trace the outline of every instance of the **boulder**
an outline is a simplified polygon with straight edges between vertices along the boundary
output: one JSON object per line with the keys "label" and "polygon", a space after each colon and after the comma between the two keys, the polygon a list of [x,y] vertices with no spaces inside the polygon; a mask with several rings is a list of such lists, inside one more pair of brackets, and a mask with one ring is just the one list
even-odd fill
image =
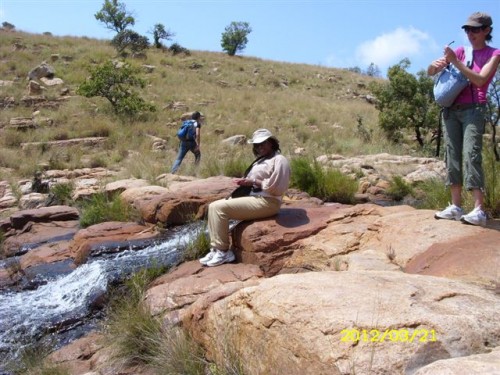
{"label": "boulder", "polygon": [[[182,320],[184,312],[192,303],[200,299],[214,289],[218,289],[217,299],[221,299],[245,286],[254,285],[256,281],[264,276],[258,266],[246,264],[223,265],[219,267],[204,267],[197,261],[193,261],[182,264],[169,273],[159,278],[152,283],[145,296],[144,301],[153,315],[161,315],[165,322],[169,324],[177,324]],[[209,301],[213,301],[213,294]]]}
{"label": "boulder", "polygon": [[56,243],[65,240],[71,239],[78,230],[79,226],[79,222],[76,220],[68,220],[66,221],[57,221],[42,223],[31,222],[27,224],[20,230],[11,230],[6,233],[3,248],[4,253],[7,257],[15,255],[20,255],[45,244]]}
{"label": "boulder", "polygon": [[496,375],[500,374],[500,347],[498,347],[489,353],[472,355],[464,357],[439,360],[421,368],[413,374],[416,375],[454,375],[458,374],[477,375],[486,375],[484,374]]}
{"label": "boulder", "polygon": [[173,183],[169,185],[169,193],[144,197],[134,201],[134,205],[139,211],[143,219],[149,223],[155,223],[160,222],[169,225],[177,225],[184,224],[193,220],[202,219],[206,214],[208,204],[213,201],[219,199],[224,198],[235,188],[231,178],[219,176],[200,180]]}
{"label": "boulder", "polygon": [[328,221],[332,213],[343,205],[336,206],[325,206],[313,208],[289,207],[282,207],[277,215],[270,218],[240,223],[233,231],[233,244],[236,249],[237,260],[247,263],[259,265],[268,277],[280,272],[293,252],[293,244],[299,240],[313,236],[328,226]]}
{"label": "boulder", "polygon": [[10,216],[10,221],[14,229],[21,229],[29,222],[39,222],[62,221],[67,221],[79,219],[79,213],[76,208],[68,206],[51,206],[37,209],[17,211]]}
{"label": "boulder", "polygon": [[477,286],[442,278],[383,271],[343,272],[325,271],[283,275],[258,280],[257,285],[242,288],[222,299],[215,298],[219,293],[218,287],[213,289],[201,299],[193,303],[184,315],[183,324],[206,350],[208,359],[221,364],[237,357],[246,374],[346,374],[354,369],[361,374],[413,374],[420,368],[437,360],[486,353],[500,344],[500,327],[498,320],[500,297]]}
{"label": "boulder", "polygon": [[493,285],[500,284],[500,253],[499,249],[500,243],[500,237],[497,231],[490,231],[486,232],[480,231],[480,233],[442,243],[436,243],[432,245],[424,252],[411,259],[403,270],[408,273],[438,276],[454,279],[455,278],[470,282],[480,283],[486,285]]}
{"label": "boulder", "polygon": [[144,239],[152,239],[158,237],[159,233],[156,227],[149,225],[144,225],[127,222],[106,222],[90,226],[77,232],[69,246],[69,250],[72,256],[75,260],[75,264],[78,265],[85,263],[89,254],[94,246],[101,244],[121,243],[133,240]]}
{"label": "boulder", "polygon": [[41,64],[31,70],[28,74],[28,79],[31,80],[35,80],[39,79],[43,77],[53,78],[55,74],[55,69],[50,65],[45,62],[42,62]]}

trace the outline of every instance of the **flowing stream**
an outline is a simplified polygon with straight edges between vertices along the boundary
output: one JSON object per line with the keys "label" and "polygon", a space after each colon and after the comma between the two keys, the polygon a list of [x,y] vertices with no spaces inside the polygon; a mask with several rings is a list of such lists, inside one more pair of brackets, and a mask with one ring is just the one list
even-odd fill
{"label": "flowing stream", "polygon": [[144,267],[173,265],[178,262],[181,251],[202,229],[202,224],[194,223],[172,231],[167,237],[136,250],[131,243],[127,248],[110,246],[93,250],[86,264],[82,265],[70,272],[48,277],[35,289],[17,292],[7,291],[0,292],[0,375],[8,362],[16,359],[24,348],[42,340],[49,341],[53,347],[58,348],[98,326],[102,313],[102,300],[111,284],[120,282],[126,277]]}

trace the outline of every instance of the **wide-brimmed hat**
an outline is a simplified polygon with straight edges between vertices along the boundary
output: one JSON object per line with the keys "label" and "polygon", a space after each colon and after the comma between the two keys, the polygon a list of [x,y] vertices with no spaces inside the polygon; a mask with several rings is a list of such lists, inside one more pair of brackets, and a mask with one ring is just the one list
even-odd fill
{"label": "wide-brimmed hat", "polygon": [[492,25],[492,20],[491,16],[485,13],[479,12],[475,12],[469,16],[466,22],[462,27],[462,28],[469,27],[487,27]]}
{"label": "wide-brimmed hat", "polygon": [[258,129],[253,133],[252,138],[253,139],[248,140],[249,145],[250,144],[256,144],[261,143],[271,138],[275,140],[275,141],[279,143],[278,139],[272,135],[272,134],[269,130],[265,129]]}

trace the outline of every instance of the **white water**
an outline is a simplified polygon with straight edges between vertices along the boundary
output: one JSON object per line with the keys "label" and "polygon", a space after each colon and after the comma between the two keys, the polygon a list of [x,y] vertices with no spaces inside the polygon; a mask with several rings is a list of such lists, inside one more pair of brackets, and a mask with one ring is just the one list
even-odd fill
{"label": "white water", "polygon": [[184,248],[187,243],[199,232],[199,226],[190,225],[178,232],[171,238],[157,245],[150,246],[140,250],[127,250],[117,254],[109,255],[100,258],[90,259],[88,263],[80,266],[71,273],[52,280],[35,290],[24,291],[15,293],[11,292],[0,294],[0,359],[13,359],[24,346],[31,344],[39,339],[48,332],[57,331],[56,327],[64,322],[77,322],[88,316],[91,312],[91,303],[97,297],[105,294],[110,282],[120,279],[142,268],[155,265],[169,265],[174,263],[178,254],[178,249]]}

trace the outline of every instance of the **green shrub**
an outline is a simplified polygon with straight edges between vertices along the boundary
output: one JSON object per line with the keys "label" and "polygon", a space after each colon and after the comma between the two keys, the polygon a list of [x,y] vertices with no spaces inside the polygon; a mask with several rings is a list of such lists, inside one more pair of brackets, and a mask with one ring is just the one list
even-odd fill
{"label": "green shrub", "polygon": [[15,374],[34,375],[70,375],[70,372],[66,369],[59,365],[56,365],[46,358],[53,350],[51,343],[39,343],[37,344],[32,344],[27,346],[21,351],[19,359],[14,362],[7,363],[7,368]]}
{"label": "green shrub", "polygon": [[210,239],[206,231],[206,222],[199,230],[194,239],[190,242],[189,242],[184,251],[182,257],[182,261],[185,262],[197,259],[201,257],[207,253],[210,248]]}
{"label": "green shrub", "polygon": [[205,370],[206,364],[203,351],[199,345],[181,328],[175,327],[171,327],[161,333],[153,342],[155,350],[154,356],[150,360],[150,367],[154,369],[156,374],[161,375],[181,374],[184,375],[202,375],[206,374]]}
{"label": "green shrub", "polygon": [[323,169],[319,163],[315,161],[311,164],[307,159],[301,158],[292,159],[291,164],[292,173],[291,178],[291,186],[306,192],[310,195],[326,201],[344,203],[349,204],[354,202],[354,196],[357,190],[357,182],[336,169]]}
{"label": "green shrub", "polygon": [[323,199],[327,201],[351,204],[354,202],[354,197],[358,187],[357,181],[345,175],[338,169],[329,169],[324,172],[322,184],[323,188]]}
{"label": "green shrub", "polygon": [[[450,204],[451,196],[449,187],[446,187],[444,181],[443,180],[436,178],[424,181],[415,188],[415,194],[418,200],[416,207],[422,209],[434,209],[438,210],[446,207]],[[472,209],[473,205],[471,194],[464,190],[462,193],[462,206],[465,211]]]}
{"label": "green shrub", "polygon": [[77,93],[88,98],[97,97],[102,97],[107,99],[112,106],[115,113],[127,117],[133,117],[138,115],[142,112],[152,112],[156,111],[156,107],[146,102],[137,92],[133,90],[135,87],[144,88],[146,85],[146,81],[140,77],[140,69],[132,66],[126,63],[121,66],[117,66],[113,61],[108,61],[98,66],[89,68],[90,77],[78,87]]}
{"label": "green shrub", "polygon": [[155,345],[156,337],[161,333],[161,321],[150,313],[144,304],[138,303],[134,304],[125,299],[121,301],[119,305],[115,305],[113,309],[108,315],[108,320],[106,336],[110,344],[112,344],[116,358],[124,361],[129,364],[143,364],[148,363],[148,359],[154,356],[156,349]]}
{"label": "green shrub", "polygon": [[170,47],[169,50],[173,53],[171,54],[175,55],[183,53],[184,55],[188,56],[191,54],[190,50],[184,47],[177,43],[173,43]]}
{"label": "green shrub", "polygon": [[224,163],[223,168],[223,173],[225,176],[234,177],[243,177],[245,171],[250,163],[249,162],[248,163],[246,158],[242,157],[237,157],[239,158],[231,158]]}
{"label": "green shrub", "polygon": [[[483,167],[485,178],[484,210],[488,212],[493,217],[500,217],[500,179],[499,175],[500,163],[496,162],[494,152],[490,147],[483,150]],[[450,194],[450,189],[445,186],[444,182],[440,179],[430,179],[419,184],[415,191],[419,202],[416,208],[427,209],[442,209],[450,204],[451,197]],[[466,212],[473,208],[474,204],[472,196],[470,192],[462,190],[462,207]]]}
{"label": "green shrub", "polygon": [[395,200],[399,201],[408,195],[413,194],[413,190],[411,186],[406,182],[404,180],[400,175],[396,175],[391,179],[389,187],[386,192],[387,194]]}
{"label": "green shrub", "polygon": [[50,193],[53,200],[53,204],[62,205],[69,204],[72,200],[72,195],[74,187],[72,183],[60,183],[53,185],[50,189]]}
{"label": "green shrub", "polygon": [[137,212],[129,205],[121,199],[118,194],[108,199],[105,193],[96,193],[88,201],[84,202],[81,208],[80,225],[83,228],[99,223],[109,221],[133,221],[137,219]]}
{"label": "green shrub", "polygon": [[440,179],[436,178],[432,178],[424,181],[418,184],[416,189],[419,202],[417,205],[417,208],[426,209],[441,209],[445,207],[449,204],[450,199],[450,192],[449,188],[446,188],[444,182]]}
{"label": "green shrub", "polygon": [[492,217],[500,217],[500,163],[496,161],[494,151],[489,147],[485,147],[483,154],[483,166],[485,177],[485,187],[484,208]]}
{"label": "green shrub", "polygon": [[152,316],[144,304],[141,303],[145,290],[149,284],[158,274],[153,267],[153,273],[147,269],[143,269],[139,271],[126,280],[121,288],[114,291],[109,305],[108,318],[106,325],[106,340],[113,346],[116,358],[131,364],[142,364],[147,363],[147,358],[151,356],[155,351],[152,340],[161,331],[161,324],[160,320]]}
{"label": "green shrub", "polygon": [[297,188],[305,192],[306,192],[312,196],[316,196],[317,192],[316,190],[318,186],[318,174],[316,171],[317,164],[315,162],[313,167],[310,162],[305,158],[291,159],[291,178],[290,183],[291,187]]}
{"label": "green shrub", "polygon": [[151,281],[165,272],[165,268],[158,267],[143,269],[133,275],[124,283],[123,287],[116,290],[111,301],[106,324],[105,339],[114,349],[114,359],[129,364],[135,364],[144,365],[154,370],[158,374],[172,374],[203,375],[205,365],[200,347],[180,328],[163,327],[160,319],[153,316],[149,310],[143,302],[144,294]]}

